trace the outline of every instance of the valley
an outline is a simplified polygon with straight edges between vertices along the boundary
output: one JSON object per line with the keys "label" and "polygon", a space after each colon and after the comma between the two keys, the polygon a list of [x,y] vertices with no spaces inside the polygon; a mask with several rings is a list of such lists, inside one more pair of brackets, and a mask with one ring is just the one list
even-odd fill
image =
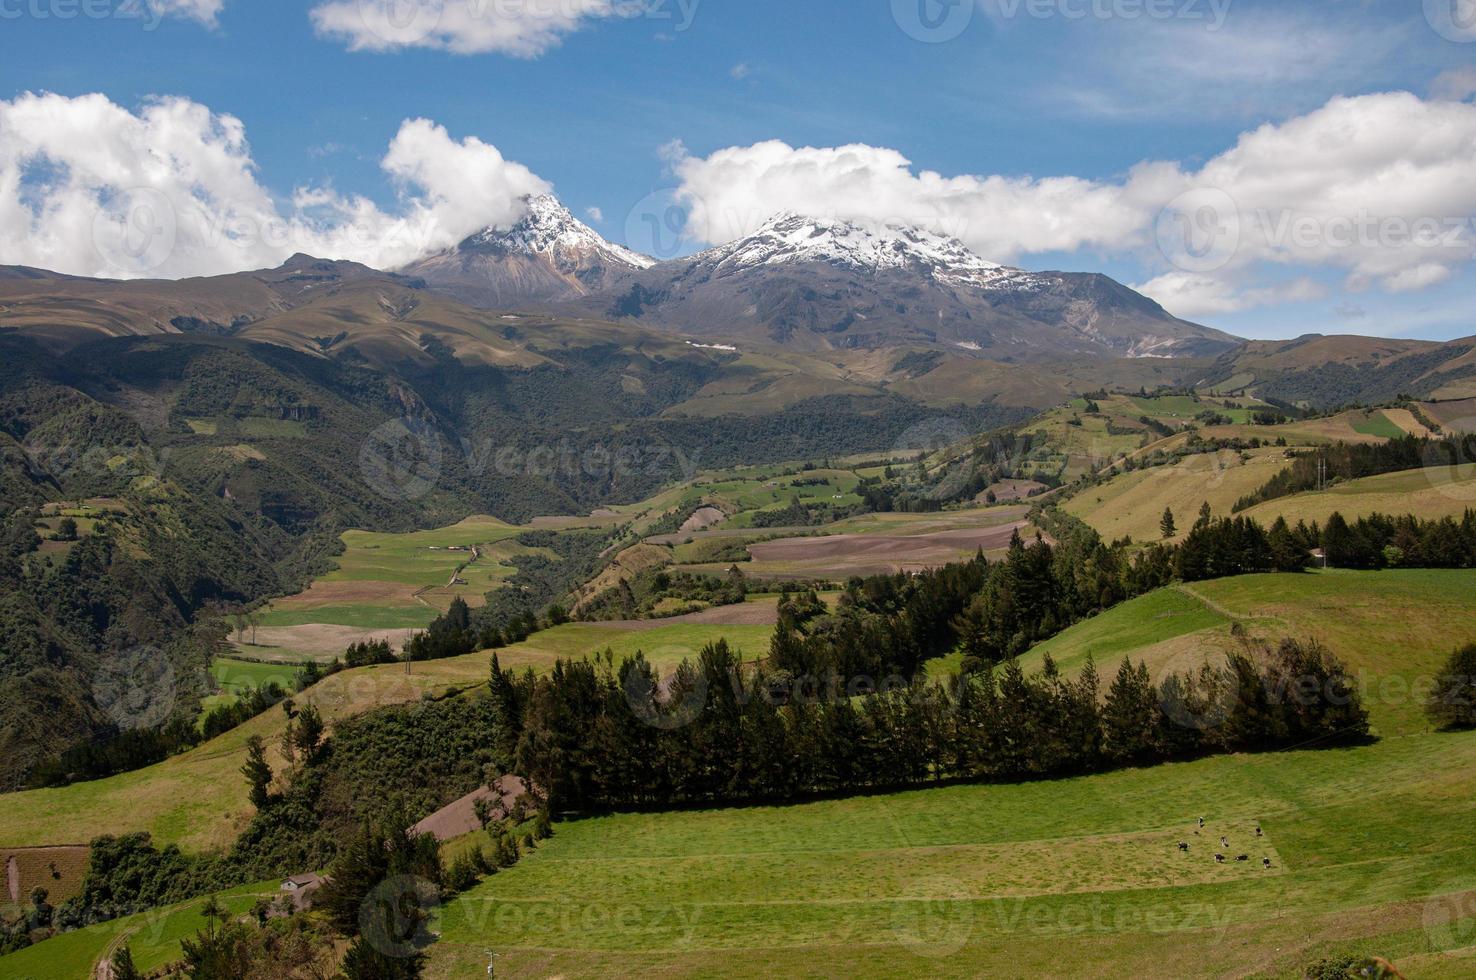
{"label": "valley", "polygon": [[[1466,634],[1476,588],[1465,546],[1476,500],[1471,342],[1243,341],[1179,319],[1110,279],[1000,267],[939,236],[780,216],[751,238],[671,264],[612,248],[553,199],[532,203],[525,221],[394,272],[297,255],[280,268],[201,281],[85,281],[29,270],[1,275],[0,452],[4,457],[6,606],[6,766],[0,845],[32,857],[65,855],[53,898],[69,918],[105,886],[109,848],[147,833],[138,862],[182,862],[156,897],[0,957],[0,976],[77,977],[127,946],[142,969],[166,968],[204,928],[206,892],[239,920],[279,890],[273,875],[336,871],[357,828],[417,820],[504,772],[531,773],[554,791],[532,816],[438,843],[445,892],[425,927],[424,976],[464,976],[495,950],[507,976],[760,972],[977,975],[1005,959],[1027,971],[1185,976],[1209,949],[1232,975],[1296,976],[1319,956],[1386,955],[1412,977],[1459,975],[1468,962],[1473,845],[1458,834],[1469,734],[1433,731],[1423,694]],[[918,737],[914,715],[873,688],[888,673],[924,692],[1026,677],[1009,697],[1086,707],[1061,692],[1091,685],[1090,725],[1110,729],[1111,684],[1124,657],[1140,667],[1164,718],[1174,682],[1272,665],[1287,641],[1312,645],[1356,691],[1361,733],[1315,749],[1282,735],[1177,748],[1173,730],[1127,764],[1086,735],[1081,765],[1017,772],[987,753],[967,764],[923,739],[896,775],[816,768],[760,767],[751,784],[656,785],[636,805],[599,803],[618,746],[645,734],[661,762],[629,765],[631,784],[673,763],[687,687],[751,680],[777,702],[718,743],[698,725],[691,737],[716,759],[755,735],[800,740],[815,717],[861,719],[828,749],[837,758]],[[1263,827],[1245,862],[1214,863],[1210,842],[1177,849],[1202,813],[1209,831]],[[121,664],[167,670],[122,716],[96,680]],[[611,691],[615,701],[581,745],[560,744]],[[828,672],[861,686],[807,705]],[[1221,570],[1221,548],[1243,548],[1250,566]],[[1321,459],[1341,469],[1309,486],[1305,467]],[[511,847],[493,873],[466,869]],[[1449,904],[1459,914],[1439,929],[1426,920]],[[288,921],[328,931],[315,912]],[[918,330],[919,310],[949,326]],[[590,685],[567,703],[557,685]]]}

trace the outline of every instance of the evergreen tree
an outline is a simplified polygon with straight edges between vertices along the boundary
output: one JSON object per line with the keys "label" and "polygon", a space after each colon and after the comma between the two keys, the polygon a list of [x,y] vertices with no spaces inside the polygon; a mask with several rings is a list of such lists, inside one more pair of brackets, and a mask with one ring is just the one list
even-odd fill
{"label": "evergreen tree", "polygon": [[125,945],[114,953],[109,962],[111,980],[142,980],[142,976],[136,967],[129,946]]}
{"label": "evergreen tree", "polygon": [[1130,658],[1124,658],[1110,687],[1102,711],[1103,749],[1108,758],[1117,764],[1129,764],[1147,760],[1154,753],[1159,701],[1145,663],[1134,666]]}
{"label": "evergreen tree", "polygon": [[1176,533],[1176,529],[1175,520],[1171,508],[1166,507],[1160,521],[1160,526],[1161,536],[1165,539],[1173,538]]}
{"label": "evergreen tree", "polygon": [[308,705],[299,712],[295,720],[292,735],[292,745],[301,754],[305,764],[311,765],[316,759],[324,731],[324,724],[316,706]]}
{"label": "evergreen tree", "polygon": [[247,780],[250,788],[249,798],[254,807],[259,811],[265,809],[270,802],[269,787],[274,776],[266,759],[264,742],[259,735],[252,735],[247,742],[247,760],[240,770]]}
{"label": "evergreen tree", "polygon": [[1476,727],[1476,644],[1470,644],[1455,651],[1445,663],[1437,676],[1435,688],[1428,697],[1425,705],[1427,714],[1433,724],[1440,728],[1453,729]]}

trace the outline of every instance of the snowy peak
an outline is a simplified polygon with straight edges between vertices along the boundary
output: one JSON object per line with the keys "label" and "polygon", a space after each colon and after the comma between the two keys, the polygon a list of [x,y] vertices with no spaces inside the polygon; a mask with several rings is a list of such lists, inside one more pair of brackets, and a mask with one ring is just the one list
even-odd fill
{"label": "snowy peak", "polygon": [[922,273],[941,283],[952,285],[997,286],[1029,274],[982,258],[957,239],[945,237],[920,228],[895,225],[868,225],[840,219],[820,219],[787,212],[774,216],[750,236],[703,252],[699,257],[732,270],[791,263],[816,262],[870,275],[891,271]]}
{"label": "snowy peak", "polygon": [[576,218],[553,196],[541,195],[526,198],[524,214],[509,228],[488,228],[467,238],[457,246],[423,258],[402,269],[403,273],[423,279],[428,285],[470,305],[489,309],[522,310],[597,293],[624,276],[648,269],[654,260],[609,242]]}
{"label": "snowy peak", "polygon": [[458,252],[510,253],[545,257],[560,265],[581,266],[595,258],[612,266],[639,269],[649,268],[655,262],[648,257],[608,241],[578,219],[553,195],[539,195],[526,198],[527,209],[522,218],[508,230],[488,228],[470,237],[458,246]]}

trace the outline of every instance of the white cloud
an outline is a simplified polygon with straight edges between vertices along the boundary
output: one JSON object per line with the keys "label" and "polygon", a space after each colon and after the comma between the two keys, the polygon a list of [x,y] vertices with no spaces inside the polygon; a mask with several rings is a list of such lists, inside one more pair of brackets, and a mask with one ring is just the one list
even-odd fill
{"label": "white cloud", "polygon": [[213,27],[217,25],[218,16],[224,5],[224,0],[147,0],[148,9],[157,17],[174,16],[195,20],[207,26]]}
{"label": "white cloud", "polygon": [[1452,271],[1449,267],[1435,263],[1425,263],[1414,267],[1402,270],[1387,278],[1385,285],[1390,292],[1417,291],[1445,281],[1450,277]]}
{"label": "white cloud", "polygon": [[394,268],[432,250],[448,247],[489,224],[508,225],[522,215],[522,196],[549,191],[549,184],[476,137],[455,141],[444,128],[424,119],[405,120],[380,163],[397,190],[397,207],[387,212],[366,198],[323,187],[295,189],[289,201],[279,201],[259,182],[242,121],[183,98],[154,99],[133,113],[98,94],[75,97],[27,94],[0,103],[0,264],[26,264],[74,274],[126,278],[148,276],[175,278],[274,266],[295,252],[359,261],[381,268]]}
{"label": "white cloud", "polygon": [[581,28],[589,20],[623,15],[625,11],[616,0],[328,0],[309,11],[316,30],[322,36],[344,42],[353,51],[389,51],[407,48],[430,48],[462,55],[496,53],[532,59],[557,45],[565,35]]}
{"label": "white cloud", "polygon": [[734,65],[729,72],[730,77],[735,80],[742,80],[748,77],[753,72],[749,64],[740,62]]}
{"label": "white cloud", "polygon": [[[1433,284],[1473,257],[1472,217],[1476,209],[1476,104],[1423,100],[1406,92],[1334,99],[1310,113],[1243,133],[1236,144],[1196,169],[1176,161],[1143,161],[1118,180],[990,175],[948,176],[917,170],[896,150],[862,145],[799,149],[776,140],[695,157],[678,143],[663,149],[698,238],[711,242],[731,241],[781,209],[872,223],[914,224],[957,237],[986,257],[1007,262],[1028,254],[1089,249],[1140,259],[1160,271],[1156,287],[1203,311],[1256,302],[1256,297],[1231,299],[1229,293],[1257,287],[1255,268],[1260,263],[1341,269],[1354,287],[1372,282],[1397,291]],[[1185,261],[1172,238],[1178,234],[1227,233],[1224,254],[1202,263]],[[1161,218],[1167,205],[1187,192],[1207,189],[1227,205],[1207,213],[1197,205],[1185,226]],[[1205,278],[1222,279],[1228,292],[1207,288]]]}
{"label": "white cloud", "polygon": [[1253,308],[1321,299],[1327,295],[1326,288],[1311,279],[1299,278],[1290,282],[1270,286],[1240,289],[1222,278],[1179,271],[1165,273],[1145,283],[1133,285],[1134,289],[1150,297],[1178,316],[1194,318],[1239,312]]}
{"label": "white cloud", "polygon": [[1430,93],[1432,98],[1445,100],[1464,101],[1476,94],[1476,66],[1468,65],[1447,70],[1439,74],[1431,83]]}
{"label": "white cloud", "polygon": [[591,220],[597,223],[602,223],[604,220],[604,215],[602,209],[596,206],[591,206],[586,209],[586,216]]}

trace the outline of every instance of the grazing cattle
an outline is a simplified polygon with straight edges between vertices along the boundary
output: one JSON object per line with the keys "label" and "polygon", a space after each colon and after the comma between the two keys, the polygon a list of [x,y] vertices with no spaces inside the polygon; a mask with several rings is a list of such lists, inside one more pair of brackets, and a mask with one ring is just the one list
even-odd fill
{"label": "grazing cattle", "polygon": [[1189,852],[1189,843],[1181,841],[1178,845],[1179,850],[1182,852]]}
{"label": "grazing cattle", "polygon": [[1215,860],[1217,864],[1223,864],[1225,860],[1225,856],[1218,852],[1215,856]]}
{"label": "grazing cattle", "polygon": [[1228,847],[1228,840],[1226,836],[1223,836],[1220,838],[1222,847]]}
{"label": "grazing cattle", "polygon": [[1203,828],[1205,824],[1205,819],[1202,815],[1198,819],[1198,824],[1199,828]]}
{"label": "grazing cattle", "polygon": [[1268,857],[1263,857],[1263,866],[1266,870],[1271,868],[1271,859]]}
{"label": "grazing cattle", "polygon": [[1263,837],[1263,832],[1262,828],[1258,825],[1255,829],[1255,834],[1257,838]]}
{"label": "grazing cattle", "polygon": [[1242,854],[1236,857],[1236,862],[1244,862],[1249,860],[1248,855]]}

